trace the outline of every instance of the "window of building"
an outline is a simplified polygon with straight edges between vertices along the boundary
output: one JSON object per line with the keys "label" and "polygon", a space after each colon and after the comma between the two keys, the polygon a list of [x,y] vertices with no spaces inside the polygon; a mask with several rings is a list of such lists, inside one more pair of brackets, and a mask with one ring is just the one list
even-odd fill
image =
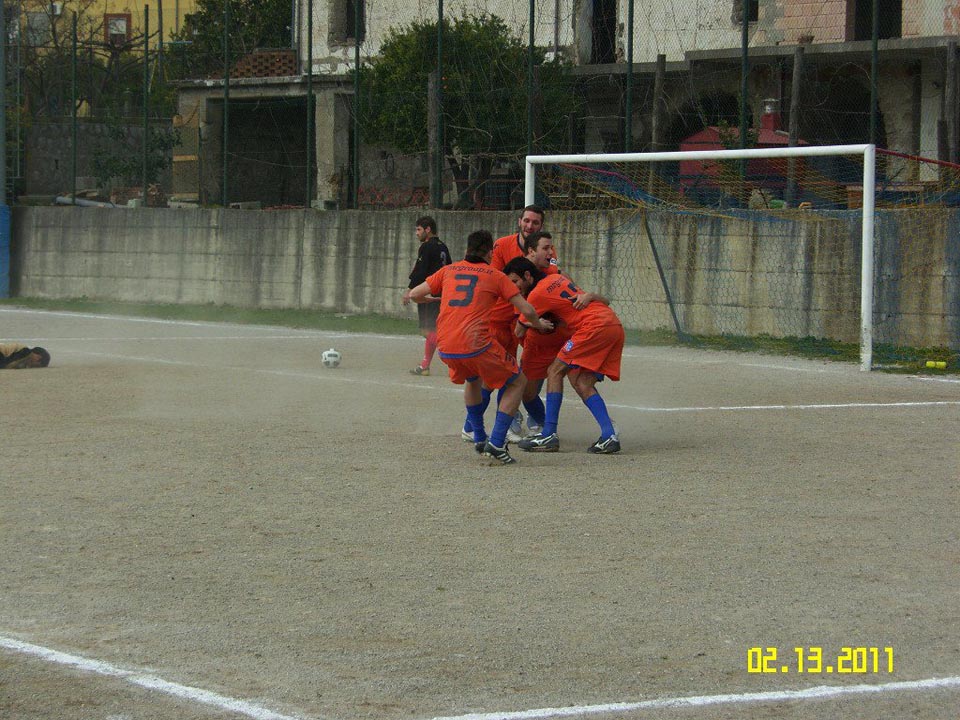
{"label": "window of building", "polygon": [[[331,43],[348,43],[352,44],[357,40],[363,41],[365,37],[365,0],[334,0],[330,5],[330,26],[329,38]],[[359,9],[359,27],[357,23],[357,13]]]}
{"label": "window of building", "polygon": [[[902,38],[902,0],[878,0],[878,39]],[[853,40],[872,40],[873,9],[873,0],[849,0],[853,6]]]}
{"label": "window of building", "polygon": [[[759,18],[759,0],[748,0],[747,5],[747,22],[757,22]],[[733,0],[733,4],[732,19],[734,24],[738,25],[742,23],[743,13],[743,0]]]}
{"label": "window of building", "polygon": [[36,47],[48,44],[52,40],[51,25],[51,17],[49,13],[45,12],[25,12],[26,20],[24,33],[26,45]]}
{"label": "window of building", "polygon": [[115,46],[120,46],[125,44],[130,41],[131,14],[114,13],[114,14],[104,14],[105,41],[108,45]]}
{"label": "window of building", "polygon": [[593,6],[592,29],[592,41],[591,64],[607,64],[616,62],[616,40],[617,4],[616,0],[594,0]]}

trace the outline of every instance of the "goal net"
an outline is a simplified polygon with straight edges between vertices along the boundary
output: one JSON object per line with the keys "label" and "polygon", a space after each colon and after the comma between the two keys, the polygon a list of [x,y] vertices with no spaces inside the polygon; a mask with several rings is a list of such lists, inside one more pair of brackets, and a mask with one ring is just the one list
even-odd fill
{"label": "goal net", "polygon": [[960,339],[959,166],[874,150],[871,144],[625,154],[528,156],[526,167],[525,203],[546,206],[563,268],[582,285],[607,295],[628,329],[671,332],[683,339],[726,346],[857,356],[864,370],[883,365],[915,365],[930,357],[955,363]]}

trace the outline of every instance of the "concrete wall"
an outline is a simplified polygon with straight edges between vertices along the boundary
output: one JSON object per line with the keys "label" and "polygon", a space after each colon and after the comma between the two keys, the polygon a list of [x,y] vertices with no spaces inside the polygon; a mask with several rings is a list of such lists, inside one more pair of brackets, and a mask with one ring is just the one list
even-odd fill
{"label": "concrete wall", "polygon": [[[137,302],[209,303],[268,308],[315,308],[412,316],[398,301],[415,258],[414,222],[423,210],[336,212],[19,207],[13,214],[12,295],[56,298],[85,297]],[[673,327],[656,262],[659,258],[683,328],[692,333],[824,337],[854,342],[859,338],[860,226],[856,211],[743,218],[612,211],[592,213],[550,213],[547,219],[558,245],[562,266],[580,286],[607,294],[628,328]],[[960,210],[879,211],[877,219],[876,339],[894,344],[960,347]],[[441,212],[435,216],[454,257],[462,257],[468,232],[483,227],[500,236],[516,228],[516,213]]]}
{"label": "concrete wall", "polygon": [[[154,212],[129,209],[18,207],[13,212],[12,295],[63,298],[82,296],[135,302],[208,303],[270,308],[323,308],[346,312],[405,313],[398,302],[414,261],[417,243],[412,229],[423,209],[400,212],[330,212],[166,209]],[[465,238],[466,232],[492,224],[490,213],[444,213],[439,228],[449,227],[454,238]],[[462,256],[466,240],[449,240],[452,253]],[[510,213],[495,224],[505,227],[516,222]]]}
{"label": "concrete wall", "polygon": [[[24,190],[26,194],[70,195],[73,184],[71,168],[72,126],[70,122],[45,122],[31,125],[26,131],[25,144],[27,157]],[[104,123],[82,122],[77,126],[77,177],[91,177],[95,175],[95,161],[98,156],[113,153],[138,158],[142,157],[143,126],[125,125],[126,140],[118,144],[111,136],[109,127]],[[170,184],[169,171],[164,171],[161,178],[161,185],[167,188]],[[138,183],[140,178],[126,178],[123,182]],[[78,189],[92,189],[81,184]],[[163,126],[168,127],[165,120]]]}

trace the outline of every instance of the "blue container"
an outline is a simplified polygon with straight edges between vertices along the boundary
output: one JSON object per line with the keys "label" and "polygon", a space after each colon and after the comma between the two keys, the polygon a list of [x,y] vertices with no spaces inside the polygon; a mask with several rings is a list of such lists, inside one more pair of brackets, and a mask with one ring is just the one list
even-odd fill
{"label": "blue container", "polygon": [[11,264],[10,249],[10,207],[7,205],[0,205],[0,298],[8,298],[10,286],[10,268]]}

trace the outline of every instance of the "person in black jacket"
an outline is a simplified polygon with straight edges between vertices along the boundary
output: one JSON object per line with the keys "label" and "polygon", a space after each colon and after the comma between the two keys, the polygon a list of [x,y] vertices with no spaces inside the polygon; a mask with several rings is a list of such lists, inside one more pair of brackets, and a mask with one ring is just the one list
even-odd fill
{"label": "person in black jacket", "polygon": [[[437,225],[435,219],[429,216],[423,216],[416,221],[416,235],[420,243],[416,261],[409,276],[409,285],[402,297],[402,304],[407,305],[410,301],[410,290],[424,282],[428,277],[444,266],[451,263],[450,251],[437,235]],[[439,300],[417,304],[420,331],[425,339],[425,343],[423,360],[409,372],[414,375],[425,376],[430,375],[430,367],[436,348],[436,324],[440,306]]]}

